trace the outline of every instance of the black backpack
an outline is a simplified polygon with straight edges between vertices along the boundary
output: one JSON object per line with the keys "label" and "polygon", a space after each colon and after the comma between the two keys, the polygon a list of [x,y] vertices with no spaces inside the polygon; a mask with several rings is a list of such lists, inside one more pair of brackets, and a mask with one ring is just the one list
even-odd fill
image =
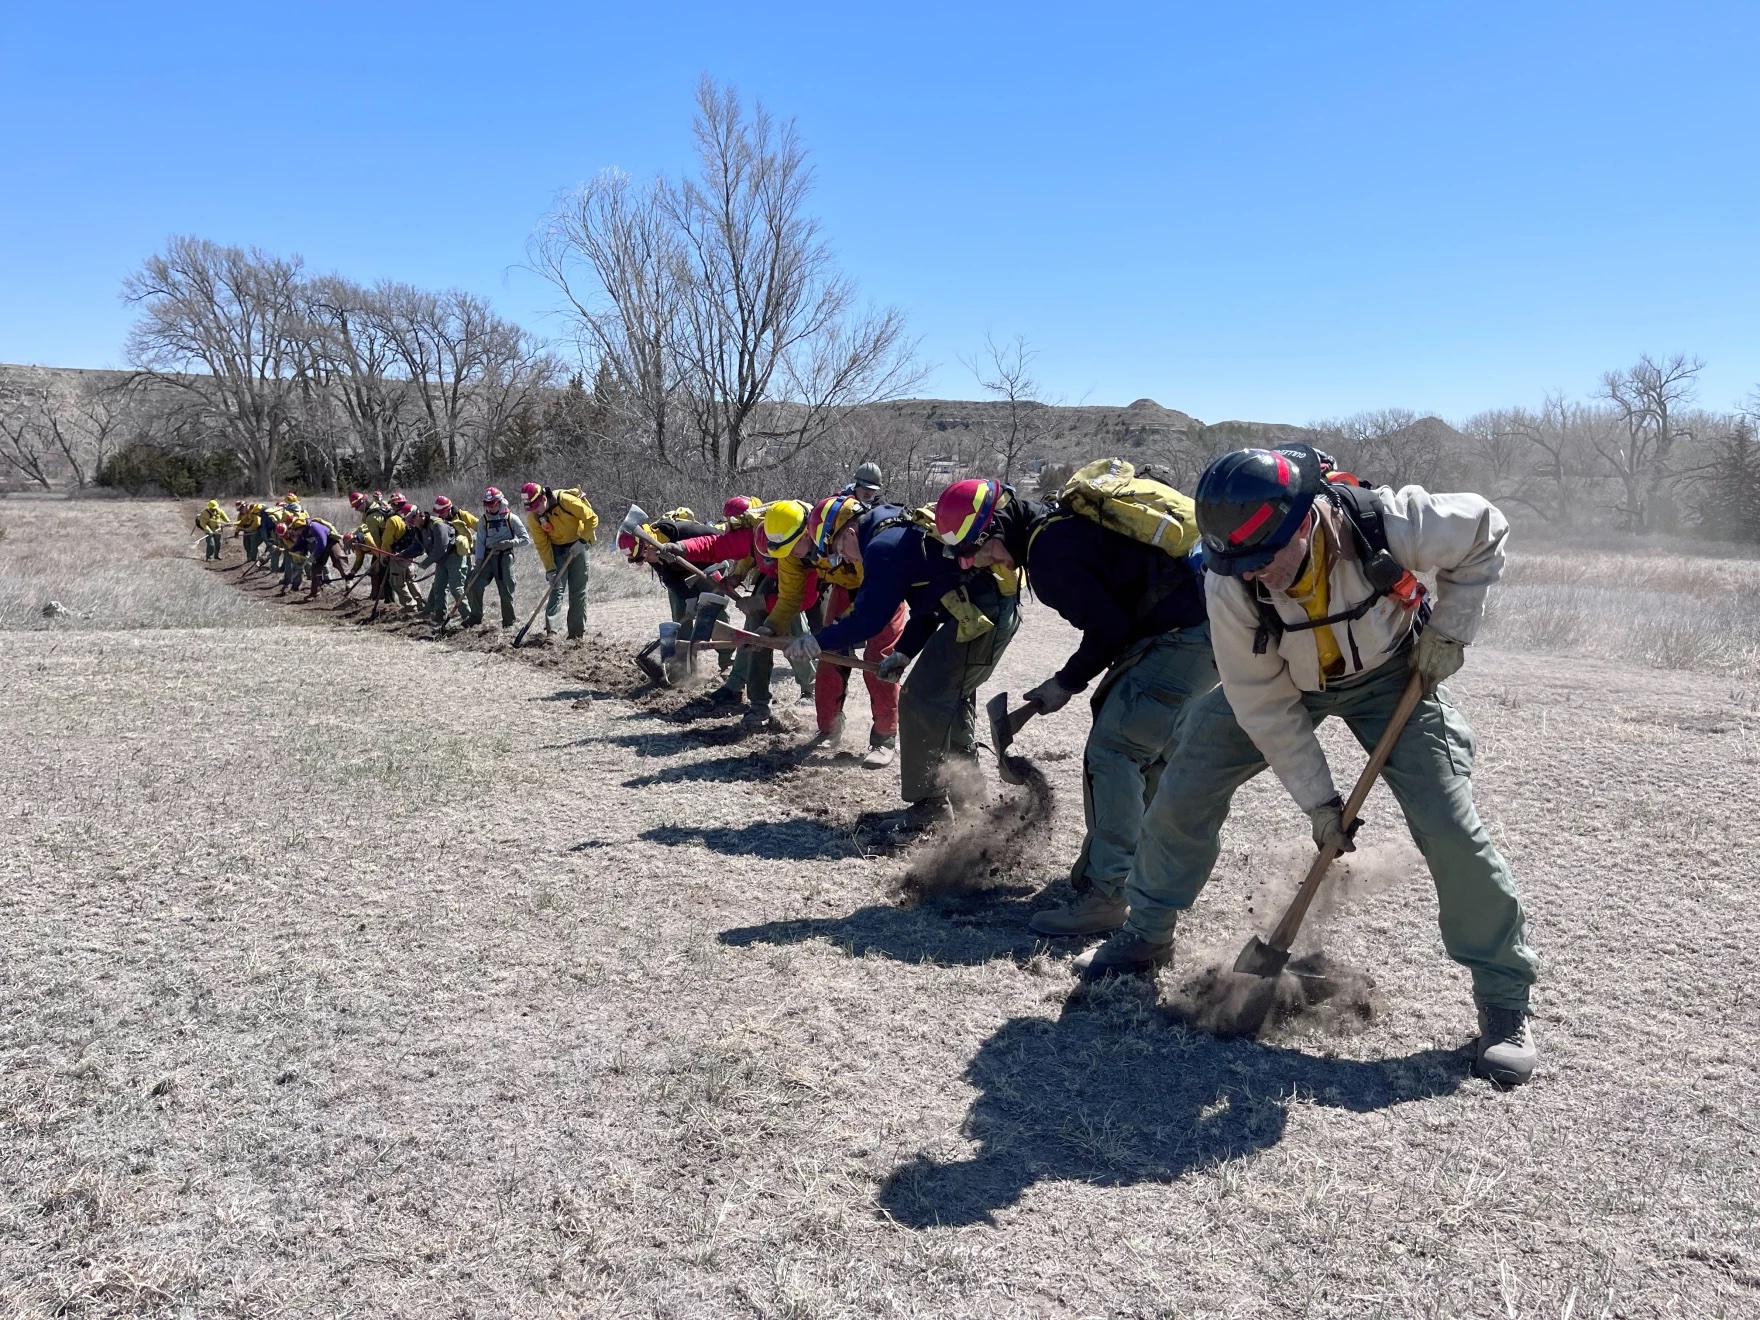
{"label": "black backpack", "polygon": [[[1251,595],[1260,619],[1253,645],[1254,654],[1263,654],[1288,631],[1305,631],[1342,622],[1351,623],[1365,616],[1383,597],[1393,594],[1415,611],[1413,634],[1421,631],[1431,612],[1424,586],[1390,553],[1382,511],[1373,497],[1373,485],[1325,481],[1320,498],[1329,498],[1344,515],[1373,593],[1353,607],[1318,619],[1289,623],[1283,619],[1257,583],[1251,584]],[[1355,670],[1363,668],[1352,631],[1347,628]]]}

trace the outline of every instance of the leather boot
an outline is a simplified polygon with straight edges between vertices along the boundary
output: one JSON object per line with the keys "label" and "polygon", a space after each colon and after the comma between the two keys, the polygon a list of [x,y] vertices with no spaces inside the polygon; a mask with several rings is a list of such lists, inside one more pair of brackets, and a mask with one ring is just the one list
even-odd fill
{"label": "leather boot", "polygon": [[1035,913],[1029,923],[1029,928],[1033,933],[1050,937],[1081,936],[1111,932],[1123,925],[1128,915],[1128,905],[1122,896],[1108,896],[1091,889],[1067,906]]}
{"label": "leather boot", "polygon": [[1478,1010],[1480,1034],[1475,1044],[1475,1071],[1502,1087],[1509,1088],[1525,1083],[1530,1079],[1537,1062],[1537,1052],[1527,1011],[1480,1004]]}
{"label": "leather boot", "polygon": [[1076,960],[1075,967],[1083,981],[1091,981],[1120,976],[1153,976],[1173,959],[1174,943],[1171,933],[1164,942],[1150,941],[1130,930],[1119,930],[1104,944],[1090,954]]}

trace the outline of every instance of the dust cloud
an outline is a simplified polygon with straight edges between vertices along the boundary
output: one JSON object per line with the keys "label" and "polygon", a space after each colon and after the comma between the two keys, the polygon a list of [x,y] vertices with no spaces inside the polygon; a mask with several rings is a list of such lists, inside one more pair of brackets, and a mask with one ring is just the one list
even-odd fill
{"label": "dust cloud", "polygon": [[[1021,790],[1007,793],[983,808],[962,815],[944,832],[931,837],[925,852],[896,883],[899,896],[907,902],[957,906],[1006,881],[1014,873],[1032,841],[1051,827],[1054,791],[1042,773],[1033,768]],[[960,771],[972,777],[972,783],[954,785],[954,798],[975,797],[983,792],[981,773],[974,767]]]}
{"label": "dust cloud", "polygon": [[[1372,1024],[1378,1011],[1374,979],[1367,971],[1345,965],[1318,948],[1292,958],[1281,975],[1271,979],[1233,971],[1235,953],[1219,954],[1182,982],[1167,1008],[1172,1016],[1190,1027],[1223,1037],[1257,1036],[1285,1029],[1350,1034]],[[1332,920],[1367,895],[1423,876],[1422,857],[1404,832],[1381,841],[1366,841],[1331,865],[1303,927],[1304,942],[1312,945]],[[1311,843],[1291,841],[1247,857],[1248,866],[1262,878],[1250,893],[1248,911],[1261,934],[1267,933],[1281,916],[1315,858]]]}
{"label": "dust cloud", "polygon": [[1374,979],[1367,972],[1341,964],[1318,950],[1292,959],[1281,974],[1272,978],[1234,972],[1232,958],[1211,961],[1181,983],[1167,1007],[1170,1016],[1188,1026],[1220,1037],[1252,1037],[1283,1029],[1316,1030],[1344,1036],[1362,1030],[1375,1020],[1378,1010]]}

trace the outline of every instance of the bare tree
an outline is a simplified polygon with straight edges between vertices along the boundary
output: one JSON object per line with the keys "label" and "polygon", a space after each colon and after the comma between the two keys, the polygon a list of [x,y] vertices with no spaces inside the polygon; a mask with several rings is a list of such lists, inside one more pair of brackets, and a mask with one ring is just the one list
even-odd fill
{"label": "bare tree", "polygon": [[1497,446],[1508,464],[1493,471],[1503,479],[1494,488],[1499,502],[1525,504],[1562,531],[1575,526],[1596,478],[1596,443],[1610,432],[1614,420],[1602,410],[1568,401],[1561,391],[1547,395],[1540,409],[1515,408],[1488,413],[1497,434],[1485,443]]}
{"label": "bare tree", "polygon": [[24,478],[45,490],[53,489],[57,475],[54,468],[56,450],[50,424],[51,411],[47,388],[26,388],[7,391],[7,397],[0,399],[0,459]]}
{"label": "bare tree", "polygon": [[116,448],[118,439],[130,418],[119,391],[111,388],[83,388],[76,391],[64,404],[49,411],[48,423],[57,448],[69,466],[77,489],[85,489]]}
{"label": "bare tree", "polygon": [[[612,363],[615,377],[668,463],[679,468],[696,461],[727,481],[748,468],[775,468],[820,439],[849,408],[902,393],[920,377],[896,309],[858,310],[853,284],[842,274],[806,205],[813,177],[794,123],[775,121],[760,104],[748,117],[735,92],[703,79],[696,97],[697,176],[636,191],[622,176],[604,175],[558,207],[533,242],[533,266],[562,291],[581,340]],[[689,446],[673,444],[675,412],[688,424]]]}
{"label": "bare tree", "polygon": [[1677,444],[1692,434],[1678,426],[1676,416],[1696,395],[1697,378],[1705,363],[1678,353],[1660,363],[1646,354],[1630,369],[1605,374],[1600,393],[1616,410],[1621,424],[1595,445],[1624,486],[1625,502],[1619,509],[1629,530],[1639,532],[1672,526],[1675,520],[1672,487],[1679,474],[1671,466]]}
{"label": "bare tree", "polygon": [[299,307],[300,262],[189,237],[177,237],[124,282],[123,298],[140,306],[142,314],[129,336],[128,352],[141,377],[181,393],[187,404],[249,471],[259,491],[271,489],[291,421],[295,397],[294,380],[302,369],[304,321]]}
{"label": "bare tree", "polygon": [[1002,462],[1002,481],[1010,482],[1017,463],[1042,447],[1048,434],[1050,413],[1036,380],[1031,376],[1031,367],[1039,352],[1020,334],[1001,346],[987,333],[981,352],[965,363],[984,392],[1005,405],[1001,418],[992,423],[987,420],[981,427],[981,439]]}
{"label": "bare tree", "polygon": [[700,174],[667,191],[668,205],[687,257],[690,276],[679,345],[684,388],[708,462],[721,472],[781,464],[816,440],[842,409],[899,394],[919,378],[898,310],[857,311],[854,284],[840,272],[815,220],[805,212],[813,174],[793,120],[779,123],[759,104],[748,119],[733,88],[718,88],[706,76],[698,86],[695,128]]}
{"label": "bare tree", "polygon": [[303,290],[306,317],[311,325],[314,379],[344,413],[367,469],[381,482],[389,483],[412,438],[413,390],[400,372],[402,360],[394,344],[387,315],[373,292],[341,277],[332,276],[310,281]]}
{"label": "bare tree", "polygon": [[533,267],[557,288],[568,305],[583,358],[598,364],[601,405],[621,404],[632,427],[645,435],[662,464],[673,462],[672,421],[682,365],[675,345],[689,275],[680,238],[673,226],[662,179],[638,189],[624,172],[608,170],[559,201],[528,247]]}

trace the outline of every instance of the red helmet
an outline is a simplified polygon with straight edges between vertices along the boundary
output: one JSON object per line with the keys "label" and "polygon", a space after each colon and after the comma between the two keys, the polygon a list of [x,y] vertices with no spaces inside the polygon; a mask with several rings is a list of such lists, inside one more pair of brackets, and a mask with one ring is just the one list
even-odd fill
{"label": "red helmet", "polygon": [[822,500],[815,506],[808,525],[807,534],[812,543],[812,555],[823,558],[830,556],[832,543],[850,522],[868,508],[853,495],[835,495]]}
{"label": "red helmet", "polygon": [[627,554],[632,562],[639,558],[639,542],[632,532],[620,532],[616,539],[616,546]]}
{"label": "red helmet", "polygon": [[348,504],[357,511],[364,511],[369,505],[368,497],[362,492],[358,490],[351,492],[348,497]]}
{"label": "red helmet", "polygon": [[246,502],[243,500],[239,500],[235,502],[236,508],[243,510],[246,506]]}
{"label": "red helmet", "polygon": [[432,508],[433,512],[443,517],[450,515],[453,509],[452,501],[444,495],[437,495],[434,500]]}
{"label": "red helmet", "polygon": [[491,486],[484,490],[482,502],[485,508],[491,508],[506,503],[506,497],[498,488]]}
{"label": "red helmet", "polygon": [[521,496],[525,506],[529,509],[535,508],[544,499],[544,488],[536,482],[528,482],[521,487]]}
{"label": "red helmet", "polygon": [[415,512],[414,506],[406,499],[399,494],[394,494],[390,505],[398,515],[403,516]]}
{"label": "red helmet", "polygon": [[1004,493],[1002,483],[994,479],[966,479],[954,483],[945,489],[936,502],[935,511],[936,532],[940,540],[960,556],[970,556],[986,537]]}
{"label": "red helmet", "polygon": [[755,502],[751,497],[735,496],[727,499],[723,506],[723,517],[730,519],[736,517],[748,511]]}

